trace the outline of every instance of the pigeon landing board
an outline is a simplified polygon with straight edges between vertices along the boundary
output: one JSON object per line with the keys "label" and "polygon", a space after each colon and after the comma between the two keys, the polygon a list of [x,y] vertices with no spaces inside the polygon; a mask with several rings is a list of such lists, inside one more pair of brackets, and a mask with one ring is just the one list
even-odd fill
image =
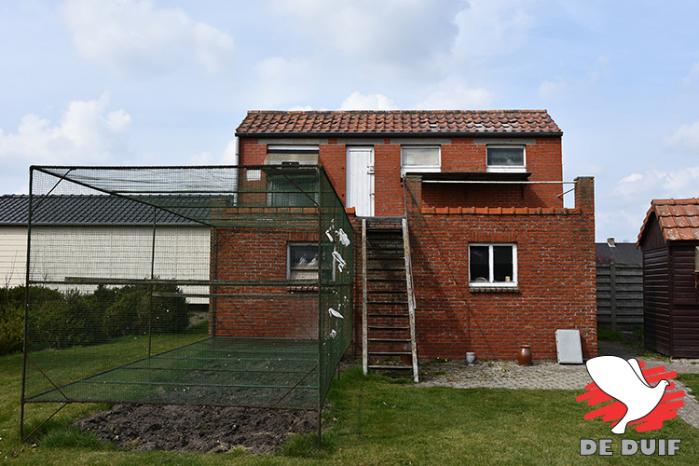
{"label": "pigeon landing board", "polygon": [[655,409],[660,402],[669,383],[665,380],[661,380],[655,387],[651,387],[645,379],[638,363],[635,359],[626,360],[613,356],[602,356],[589,360],[586,364],[588,372],[595,383],[603,392],[623,404],[627,410],[622,419],[611,429],[614,434],[623,434],[628,423],[643,418]]}

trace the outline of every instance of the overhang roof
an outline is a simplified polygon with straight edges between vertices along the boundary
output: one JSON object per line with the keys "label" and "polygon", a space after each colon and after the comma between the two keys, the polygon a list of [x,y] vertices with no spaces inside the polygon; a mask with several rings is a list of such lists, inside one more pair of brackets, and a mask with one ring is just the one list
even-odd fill
{"label": "overhang roof", "polygon": [[651,206],[647,212],[638,236],[639,244],[648,226],[652,215],[656,215],[663,237],[667,241],[699,241],[699,198],[688,198],[686,199],[655,199],[651,201]]}
{"label": "overhang roof", "polygon": [[530,172],[423,172],[417,173],[408,171],[405,175],[420,175],[423,181],[481,181],[486,182],[490,181],[505,182],[515,182],[527,181],[531,174]]}
{"label": "overhang roof", "polygon": [[250,110],[235,132],[237,136],[257,137],[294,136],[448,136],[561,136],[562,132],[546,110],[407,110],[385,111],[276,111]]}
{"label": "overhang roof", "polygon": [[[57,226],[64,225],[87,225],[120,226],[153,225],[153,206],[116,196],[98,195],[53,195],[48,197],[36,196],[33,201],[34,212],[32,224]],[[25,226],[27,222],[29,195],[2,195],[0,199],[0,226]],[[158,210],[157,225],[201,225],[195,222],[163,210]],[[179,196],[181,201],[184,196]]]}

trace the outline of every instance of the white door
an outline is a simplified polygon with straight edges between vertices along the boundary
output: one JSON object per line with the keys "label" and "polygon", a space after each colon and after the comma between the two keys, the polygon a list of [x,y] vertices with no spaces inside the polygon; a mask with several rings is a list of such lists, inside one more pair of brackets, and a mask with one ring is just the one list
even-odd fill
{"label": "white door", "polygon": [[373,148],[369,147],[347,147],[346,170],[347,175],[346,186],[346,207],[355,207],[357,216],[368,217],[374,215],[374,155]]}

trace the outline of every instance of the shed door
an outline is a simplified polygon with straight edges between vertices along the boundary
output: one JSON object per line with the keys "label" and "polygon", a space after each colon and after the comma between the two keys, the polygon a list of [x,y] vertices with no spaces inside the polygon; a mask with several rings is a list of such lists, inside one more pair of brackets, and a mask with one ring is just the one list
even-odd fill
{"label": "shed door", "polygon": [[355,207],[357,216],[368,217],[374,215],[374,155],[373,148],[369,147],[348,147],[347,151],[346,174],[347,172],[346,193],[346,207]]}

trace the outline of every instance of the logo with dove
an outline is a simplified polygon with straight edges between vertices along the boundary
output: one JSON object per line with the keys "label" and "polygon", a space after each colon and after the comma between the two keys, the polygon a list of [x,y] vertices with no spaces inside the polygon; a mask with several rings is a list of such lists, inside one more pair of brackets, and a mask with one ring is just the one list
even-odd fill
{"label": "logo with dove", "polygon": [[627,360],[614,356],[601,356],[589,360],[586,364],[587,370],[593,381],[585,387],[585,392],[575,399],[579,402],[584,402],[595,408],[583,417],[587,420],[598,418],[611,424],[613,433],[620,435],[625,433],[628,427],[640,432],[647,432],[661,429],[665,421],[675,418],[679,409],[683,406],[684,390],[678,390],[675,382],[676,372],[667,370],[664,366],[645,368],[645,362],[634,359]]}

